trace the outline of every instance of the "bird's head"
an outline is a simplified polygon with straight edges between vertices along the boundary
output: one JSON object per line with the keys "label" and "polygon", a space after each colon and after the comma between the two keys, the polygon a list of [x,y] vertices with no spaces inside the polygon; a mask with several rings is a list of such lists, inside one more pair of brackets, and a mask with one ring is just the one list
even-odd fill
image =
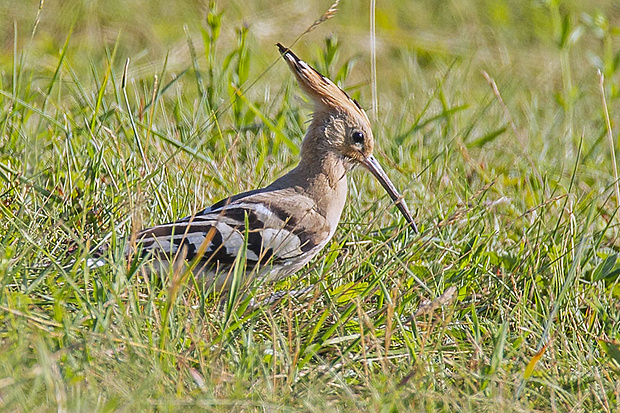
{"label": "bird's head", "polygon": [[[278,43],[281,54],[290,67],[302,88],[314,103],[313,124],[309,129],[306,139],[308,145],[312,145],[312,152],[327,150],[333,151],[344,157],[351,167],[362,162],[372,154],[374,146],[374,139],[369,119],[357,101],[351,98],[339,87],[283,46]],[[302,157],[305,149],[311,149],[302,147]]]}
{"label": "bird's head", "polygon": [[417,232],[417,228],[409,211],[403,199],[373,155],[374,143],[374,138],[369,120],[365,112],[356,100],[351,98],[338,86],[295,55],[292,51],[278,43],[277,45],[282,56],[293,72],[301,87],[314,103],[313,121],[302,144],[301,157],[314,158],[326,153],[333,153],[340,157],[348,170],[359,163],[367,168],[379,181],[383,186],[413,229]]}

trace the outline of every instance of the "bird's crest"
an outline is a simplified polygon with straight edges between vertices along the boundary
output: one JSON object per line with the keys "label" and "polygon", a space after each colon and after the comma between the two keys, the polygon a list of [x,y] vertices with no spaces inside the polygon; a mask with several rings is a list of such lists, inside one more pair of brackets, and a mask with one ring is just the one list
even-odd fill
{"label": "bird's crest", "polygon": [[346,92],[345,92],[333,82],[298,57],[289,49],[285,47],[280,43],[276,43],[281,54],[295,75],[301,87],[312,99],[316,105],[320,107],[322,105],[328,108],[340,110],[345,109],[361,115],[364,119],[368,120],[366,113],[355,99],[350,98]]}

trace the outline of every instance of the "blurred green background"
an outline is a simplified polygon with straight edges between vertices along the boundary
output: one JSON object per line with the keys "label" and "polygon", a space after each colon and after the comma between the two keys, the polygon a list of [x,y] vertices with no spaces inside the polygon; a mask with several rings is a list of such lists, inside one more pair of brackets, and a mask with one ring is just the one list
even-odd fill
{"label": "blurred green background", "polygon": [[[617,100],[618,42],[617,24],[620,6],[613,1],[443,1],[376,2],[376,29],[378,113],[387,116],[395,110],[414,120],[416,111],[427,103],[424,97],[452,67],[459,67],[445,78],[453,100],[471,107],[470,100],[479,102],[489,95],[490,88],[481,71],[486,71],[501,86],[501,93],[510,97],[507,105],[516,123],[537,124],[527,133],[533,155],[550,151],[549,141],[555,141],[549,160],[564,163],[565,149],[572,153],[582,133],[600,135],[601,125],[594,132],[589,122],[601,117],[590,112],[600,110],[588,97],[596,98],[599,80],[596,72],[599,68],[607,78],[613,114]],[[11,69],[14,63],[29,70],[30,87],[45,85],[55,70],[65,41],[71,37],[65,58],[81,81],[90,80],[82,74],[105,69],[110,52],[116,47],[114,67],[119,73],[126,59],[131,57],[130,76],[134,82],[150,82],[164,67],[170,77],[194,66],[205,71],[212,65],[222,65],[230,51],[239,44],[239,30],[248,30],[244,40],[247,51],[247,81],[251,82],[265,74],[248,92],[256,96],[268,94],[271,86],[283,81],[287,74],[282,64],[263,74],[277,58],[276,41],[288,45],[330,7],[331,2],[287,1],[283,2],[193,1],[109,1],[5,2],[0,3],[1,62],[4,86],[12,83]],[[294,49],[303,57],[320,66],[318,55],[327,38],[336,39],[337,57],[324,71],[334,71],[351,58],[355,67],[346,84],[349,90],[359,90],[365,107],[372,108],[369,23],[370,2],[342,1],[337,15],[303,37]],[[205,50],[209,10],[222,14],[214,51]],[[190,70],[180,83],[188,95],[196,82],[188,81],[195,74]],[[187,40],[195,49],[194,63]],[[544,106],[548,109],[538,113],[539,106]]]}

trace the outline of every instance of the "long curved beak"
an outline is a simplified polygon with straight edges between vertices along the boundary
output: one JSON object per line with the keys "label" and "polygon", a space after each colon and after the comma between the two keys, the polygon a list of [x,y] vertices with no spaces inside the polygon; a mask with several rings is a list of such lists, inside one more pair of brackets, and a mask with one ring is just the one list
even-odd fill
{"label": "long curved beak", "polygon": [[394,202],[409,224],[415,233],[418,233],[418,229],[404,200],[386,174],[374,156],[370,155],[361,162],[375,177],[381,184]]}

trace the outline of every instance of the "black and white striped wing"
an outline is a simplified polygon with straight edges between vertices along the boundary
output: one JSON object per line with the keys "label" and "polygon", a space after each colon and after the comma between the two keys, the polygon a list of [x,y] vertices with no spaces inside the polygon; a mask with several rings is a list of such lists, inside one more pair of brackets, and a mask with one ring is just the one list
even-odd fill
{"label": "black and white striped wing", "polygon": [[137,249],[145,253],[173,259],[180,253],[188,262],[197,258],[204,265],[220,268],[232,265],[244,242],[246,215],[248,224],[248,245],[246,253],[247,266],[249,270],[258,264],[304,261],[309,255],[314,255],[324,244],[331,235],[327,221],[315,211],[313,202],[309,198],[296,196],[292,200],[283,193],[252,193],[242,198],[222,201],[194,216],[189,217],[177,222],[157,226],[140,232],[137,237]]}

